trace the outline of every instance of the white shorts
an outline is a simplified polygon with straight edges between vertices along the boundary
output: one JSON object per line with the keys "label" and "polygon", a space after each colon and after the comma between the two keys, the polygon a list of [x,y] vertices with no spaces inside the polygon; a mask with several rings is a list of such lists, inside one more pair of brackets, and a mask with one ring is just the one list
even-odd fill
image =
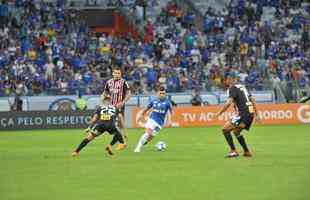
{"label": "white shorts", "polygon": [[162,127],[156,122],[152,119],[150,118],[149,117],[146,123],[145,122],[145,127],[146,129],[150,129],[153,130],[152,133],[153,136],[156,136],[160,131]]}

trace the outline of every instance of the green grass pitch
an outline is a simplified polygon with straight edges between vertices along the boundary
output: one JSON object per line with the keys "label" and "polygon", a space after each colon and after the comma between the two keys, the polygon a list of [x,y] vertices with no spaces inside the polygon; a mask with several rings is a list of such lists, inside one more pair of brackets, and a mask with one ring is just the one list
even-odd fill
{"label": "green grass pitch", "polygon": [[[223,159],[228,150],[219,127],[191,128],[176,128],[164,129],[154,141],[143,149],[139,154],[133,153],[134,147],[143,130],[139,129],[128,129],[130,139],[128,148],[112,157],[107,156],[103,148],[111,139],[110,135],[101,136],[87,146],[76,159],[70,156],[72,151],[80,142],[84,135],[82,130],[60,130],[16,131],[0,132],[0,200],[121,200],[228,200],[310,200],[310,125],[302,126],[254,126],[246,136],[248,143],[254,154],[253,158],[240,157],[232,159]],[[165,141],[168,147],[166,152],[156,152],[154,145],[159,140]]]}

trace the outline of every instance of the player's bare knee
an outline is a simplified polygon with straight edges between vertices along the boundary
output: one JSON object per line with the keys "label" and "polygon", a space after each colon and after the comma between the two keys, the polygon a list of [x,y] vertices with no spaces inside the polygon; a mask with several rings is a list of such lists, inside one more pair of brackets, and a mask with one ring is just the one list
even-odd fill
{"label": "player's bare knee", "polygon": [[230,131],[230,130],[226,128],[222,128],[222,132],[225,133],[229,133]]}
{"label": "player's bare knee", "polygon": [[150,141],[152,140],[154,136],[152,134],[148,134],[147,140]]}
{"label": "player's bare knee", "polygon": [[224,125],[222,128],[222,132],[225,133],[230,132],[232,130],[230,126]]}
{"label": "player's bare knee", "polygon": [[146,131],[147,134],[150,135],[152,134],[153,130],[149,128],[147,128]]}
{"label": "player's bare knee", "polygon": [[151,140],[153,137],[153,130],[151,129],[146,129],[146,132],[148,136],[148,140]]}
{"label": "player's bare knee", "polygon": [[89,132],[86,138],[90,141],[93,140],[96,136],[93,134]]}

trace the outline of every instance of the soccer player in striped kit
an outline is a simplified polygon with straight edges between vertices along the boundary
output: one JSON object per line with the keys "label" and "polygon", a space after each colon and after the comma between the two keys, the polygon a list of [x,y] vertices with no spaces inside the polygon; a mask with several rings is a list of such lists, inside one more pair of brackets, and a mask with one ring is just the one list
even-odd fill
{"label": "soccer player in striped kit", "polygon": [[[119,67],[115,67],[114,69],[113,67],[112,74],[113,78],[109,79],[106,84],[102,96],[105,96],[106,94],[111,96],[111,104],[119,109],[122,117],[118,117],[119,125],[121,131],[126,143],[128,138],[127,134],[124,129],[125,129],[125,120],[124,116],[125,112],[125,104],[129,99],[131,95],[131,93],[129,85],[126,80],[122,78],[122,73],[120,68]],[[119,150],[125,148],[127,144],[123,145],[121,144],[116,148]]]}

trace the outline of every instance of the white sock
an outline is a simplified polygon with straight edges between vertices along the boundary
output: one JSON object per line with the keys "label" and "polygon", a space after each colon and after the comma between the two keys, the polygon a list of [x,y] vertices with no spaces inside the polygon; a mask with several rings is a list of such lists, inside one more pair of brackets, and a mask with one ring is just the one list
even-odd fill
{"label": "white sock", "polygon": [[142,146],[146,143],[148,138],[148,134],[146,133],[144,133],[140,138],[138,143],[134,151],[136,152],[140,152]]}

